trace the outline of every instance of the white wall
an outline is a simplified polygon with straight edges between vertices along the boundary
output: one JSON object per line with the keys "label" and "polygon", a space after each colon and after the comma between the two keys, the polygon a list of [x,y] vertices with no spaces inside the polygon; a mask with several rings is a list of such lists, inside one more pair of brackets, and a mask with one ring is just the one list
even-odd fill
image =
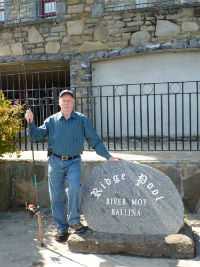
{"label": "white wall", "polygon": [[[96,95],[96,124],[98,133],[100,133],[101,126],[100,115],[102,115],[103,136],[122,136],[126,136],[128,131],[130,136],[140,136],[142,127],[142,135],[154,135],[155,131],[158,136],[162,133],[167,136],[169,131],[171,136],[182,136],[184,128],[184,135],[197,135],[197,98],[195,93],[197,89],[200,91],[199,84],[192,82],[184,84],[184,92],[191,93],[190,97],[187,95],[182,96],[183,88],[181,82],[196,81],[200,81],[200,52],[195,51],[191,52],[167,52],[138,55],[127,58],[112,59],[95,62],[93,65],[93,78],[92,82],[93,86],[104,85],[101,89],[98,87],[93,90],[94,95]],[[169,85],[170,93],[181,93],[177,95],[173,94],[168,98],[167,94],[168,90],[166,82],[175,82]],[[191,128],[189,122],[189,109],[191,106],[191,115],[192,123]],[[154,86],[153,84],[147,85],[137,85],[144,83],[161,83]],[[162,117],[160,112],[161,108],[161,99],[162,97],[163,110]],[[114,102],[112,97],[113,93],[117,96]],[[158,95],[154,97],[153,93],[154,89]],[[142,103],[139,97],[140,91],[142,95]],[[165,127],[161,128],[161,118]],[[127,87],[123,84],[136,84]],[[108,86],[105,85],[122,85],[116,87]],[[170,124],[167,116],[170,111]],[[99,98],[100,94],[108,97]],[[184,117],[182,117],[182,109],[184,109]],[[150,104],[147,110],[147,100]],[[115,126],[112,122],[115,117]],[[146,120],[149,115],[149,122]],[[125,97],[126,93],[128,93],[128,97]],[[177,105],[175,110],[175,100]]]}
{"label": "white wall", "polygon": [[108,60],[98,61],[93,64],[93,85],[99,85],[127,83],[137,83],[166,82],[170,81],[174,82],[178,81],[199,80],[200,78],[200,52],[194,52],[169,52],[155,53],[144,55],[138,55],[131,57],[127,58],[123,58]]}

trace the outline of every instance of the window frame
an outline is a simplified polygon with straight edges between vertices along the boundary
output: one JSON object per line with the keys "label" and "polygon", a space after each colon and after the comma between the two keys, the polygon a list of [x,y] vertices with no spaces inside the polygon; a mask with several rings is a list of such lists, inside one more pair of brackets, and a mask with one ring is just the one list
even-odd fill
{"label": "window frame", "polygon": [[[4,24],[5,23],[5,9],[4,2],[0,1],[0,14],[2,11],[4,19],[4,20],[0,20],[0,24]],[[1,19],[1,15],[0,17]]]}
{"label": "window frame", "polygon": [[43,18],[54,17],[56,16],[56,12],[53,12],[45,13],[45,5],[46,3],[50,3],[54,2],[56,5],[56,0],[42,0],[42,16]]}

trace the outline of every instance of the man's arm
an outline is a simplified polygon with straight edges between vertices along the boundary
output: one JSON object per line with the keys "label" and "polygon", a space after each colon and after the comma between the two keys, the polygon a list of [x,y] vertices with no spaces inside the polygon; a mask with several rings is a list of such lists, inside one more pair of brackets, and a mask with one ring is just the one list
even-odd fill
{"label": "man's arm", "polygon": [[33,114],[30,108],[26,111],[25,115],[25,119],[27,120],[29,128],[28,130],[29,130],[28,132],[32,139],[34,140],[38,140],[43,139],[48,135],[48,131],[46,123],[45,122],[42,126],[38,127],[35,124],[33,120]]}
{"label": "man's arm", "polygon": [[84,123],[85,137],[91,147],[96,150],[96,153],[101,156],[112,162],[122,160],[122,158],[116,157],[114,157],[108,152],[99,136],[97,134],[91,123],[88,118],[85,117],[84,119]]}

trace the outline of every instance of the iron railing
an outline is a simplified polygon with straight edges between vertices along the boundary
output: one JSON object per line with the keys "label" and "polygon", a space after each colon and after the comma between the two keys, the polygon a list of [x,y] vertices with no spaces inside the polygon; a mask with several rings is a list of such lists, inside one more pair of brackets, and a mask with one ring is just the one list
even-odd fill
{"label": "iron railing", "polygon": [[145,9],[152,8],[156,8],[161,7],[161,8],[173,6],[187,6],[197,4],[199,4],[200,2],[199,0],[104,0],[105,11],[108,12],[116,11],[129,10]]}
{"label": "iron railing", "polygon": [[[183,82],[149,83],[137,84],[105,85],[86,88],[71,88],[74,92],[76,96],[76,110],[83,113],[89,117],[98,133],[104,142],[109,151],[116,150],[131,151],[135,150],[168,151],[200,151],[200,81],[185,81]],[[58,77],[62,75],[62,70],[57,73],[53,73],[54,81],[51,81],[48,75],[48,86],[44,71],[42,76],[38,73],[29,73],[27,90],[17,89],[18,83],[12,75],[8,79],[2,75],[0,84],[6,97],[13,100],[19,99],[21,103],[28,102],[34,112],[36,125],[41,125],[46,118],[59,110],[58,103],[58,95],[60,91],[67,87],[67,82],[64,82],[64,73],[59,83]],[[26,128],[17,136],[23,139],[18,144],[22,150],[30,150],[30,145],[27,138],[27,132]],[[47,146],[46,140],[34,144],[36,150],[45,150]],[[86,142],[85,150],[90,149]]]}
{"label": "iron railing", "polygon": [[93,111],[93,122],[97,131],[106,143],[109,150],[166,150],[170,151],[175,150],[200,150],[200,109],[199,105],[200,89],[200,83],[197,81],[179,82],[155,83],[134,84],[112,85],[106,86],[92,87],[92,95],[91,99]]}

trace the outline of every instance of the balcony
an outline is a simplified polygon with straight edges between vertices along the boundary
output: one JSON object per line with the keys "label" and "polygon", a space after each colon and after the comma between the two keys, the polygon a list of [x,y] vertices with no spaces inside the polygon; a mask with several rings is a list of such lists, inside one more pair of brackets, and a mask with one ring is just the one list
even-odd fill
{"label": "balcony", "polygon": [[200,0],[104,0],[105,10],[107,12],[129,10],[148,9],[157,8],[172,7],[176,7],[187,6],[196,5],[200,4]]}
{"label": "balcony", "polygon": [[0,0],[0,26],[10,26],[22,23],[30,23],[42,21],[46,21],[59,18],[66,13],[66,1],[48,0]]}

